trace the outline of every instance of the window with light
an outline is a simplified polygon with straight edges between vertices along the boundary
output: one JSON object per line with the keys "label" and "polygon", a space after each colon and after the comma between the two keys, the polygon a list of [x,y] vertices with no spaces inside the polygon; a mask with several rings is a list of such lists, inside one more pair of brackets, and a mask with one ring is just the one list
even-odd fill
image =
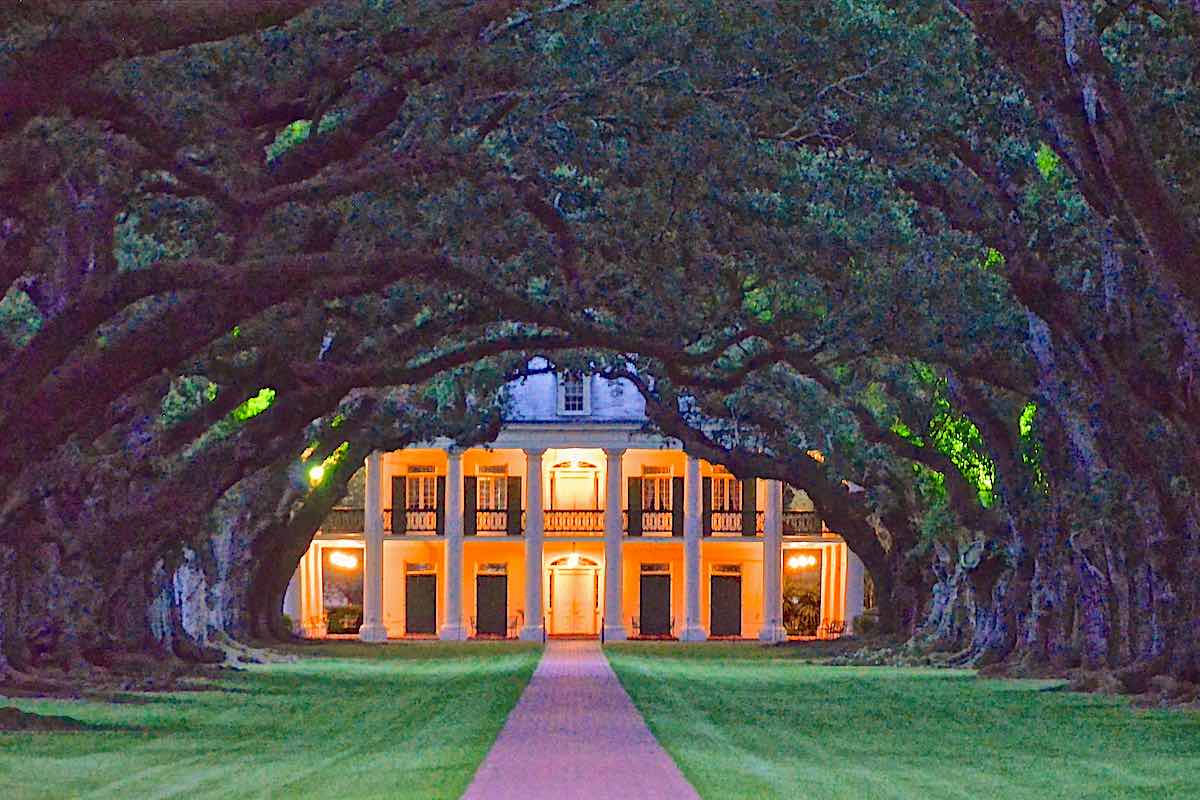
{"label": "window with light", "polygon": [[666,467],[654,467],[648,466],[643,468],[642,493],[642,507],[644,511],[672,511],[672,490],[670,470]]}
{"label": "window with light", "polygon": [[503,467],[482,467],[477,478],[477,506],[479,510],[507,510],[507,469]]}
{"label": "window with light", "polygon": [[406,498],[405,507],[409,510],[427,510],[436,508],[436,479],[435,468],[431,466],[410,466],[406,482]]}

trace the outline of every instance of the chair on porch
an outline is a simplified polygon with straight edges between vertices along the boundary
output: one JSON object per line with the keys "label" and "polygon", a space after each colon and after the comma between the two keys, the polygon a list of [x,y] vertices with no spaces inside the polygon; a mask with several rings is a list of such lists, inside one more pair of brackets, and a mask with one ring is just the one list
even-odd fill
{"label": "chair on porch", "polygon": [[518,610],[508,618],[508,624],[506,634],[508,638],[516,638],[524,621],[524,616],[523,611]]}
{"label": "chair on porch", "polygon": [[640,617],[636,616],[632,616],[631,619],[630,626],[634,636],[636,638],[640,636]]}
{"label": "chair on porch", "polygon": [[819,627],[817,632],[818,638],[825,639],[836,639],[841,637],[845,633],[846,625],[844,621],[840,620],[828,620]]}

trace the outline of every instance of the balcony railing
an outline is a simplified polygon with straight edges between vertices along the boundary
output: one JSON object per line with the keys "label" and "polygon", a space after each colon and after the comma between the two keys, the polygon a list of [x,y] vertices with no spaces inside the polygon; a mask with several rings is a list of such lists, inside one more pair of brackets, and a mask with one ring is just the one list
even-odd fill
{"label": "balcony railing", "polygon": [[364,525],[364,509],[360,508],[338,507],[330,510],[320,527],[324,533],[361,533],[365,530]]}
{"label": "balcony railing", "polygon": [[[544,513],[545,534],[552,536],[602,536],[604,529],[604,509],[546,509]],[[320,527],[326,534],[363,533],[365,516],[362,508],[337,507],[331,510]],[[822,523],[815,511],[783,512],[782,527],[784,536],[821,535]],[[404,535],[437,535],[437,509],[409,509],[405,513],[406,523]],[[476,532],[482,535],[506,535],[508,531],[508,512],[504,510],[477,510],[476,515]],[[642,531],[645,536],[670,536],[673,532],[673,513],[669,511],[644,511],[642,515]],[[711,515],[713,536],[743,536],[741,511],[715,511]],[[393,533],[393,509],[382,509],[384,532]],[[764,512],[756,512],[756,535],[762,535],[764,528]],[[622,512],[622,530],[628,532],[628,512]],[[521,531],[525,531],[526,519],[522,512]]]}
{"label": "balcony railing", "polygon": [[822,522],[815,511],[788,511],[783,513],[782,520],[783,536],[805,536],[820,535],[822,531]]}
{"label": "balcony railing", "polygon": [[[743,516],[741,511],[712,511],[711,516],[711,530],[713,536],[739,536],[746,535],[743,531]],[[755,535],[762,535],[764,531],[765,513],[760,511],[755,513]]]}
{"label": "balcony railing", "polygon": [[[642,530],[644,536],[671,536],[673,532],[673,511],[643,511],[642,518]],[[628,530],[627,517],[626,513],[625,530]]]}
{"label": "balcony railing", "polygon": [[480,535],[505,535],[508,531],[508,510],[476,510],[476,532]]}
{"label": "balcony railing", "polygon": [[574,509],[568,510],[548,509],[544,512],[544,533],[549,536],[560,535],[603,535],[604,529],[604,509]]}
{"label": "balcony railing", "polygon": [[437,522],[438,513],[436,508],[414,508],[404,509],[404,531],[396,531],[393,525],[394,514],[392,509],[384,509],[385,523],[385,531],[407,535],[438,535]]}

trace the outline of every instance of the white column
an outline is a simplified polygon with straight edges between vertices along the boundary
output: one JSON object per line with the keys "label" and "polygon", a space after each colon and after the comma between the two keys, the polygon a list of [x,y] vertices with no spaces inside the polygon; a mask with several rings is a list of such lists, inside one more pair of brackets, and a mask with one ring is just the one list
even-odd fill
{"label": "white column", "polygon": [[303,622],[302,627],[303,636],[307,638],[322,638],[325,634],[325,628],[322,617],[320,575],[318,570],[319,562],[317,556],[318,548],[315,544],[311,544],[300,562],[301,582],[301,602]]}
{"label": "white column", "polygon": [[527,500],[525,536],[525,621],[519,637],[527,641],[540,641],[544,634],[542,585],[543,577],[543,543],[544,531],[542,477],[542,461],[544,449],[525,450],[527,467],[526,474]]}
{"label": "white column", "polygon": [[364,563],[364,611],[363,622],[359,635],[361,640],[369,642],[385,641],[387,637],[386,630],[382,622],[382,593],[383,577],[382,573],[383,521],[381,498],[382,475],[381,470],[381,455],[376,450],[366,458],[366,477],[364,519],[364,538],[365,542]]}
{"label": "white column", "polygon": [[289,617],[292,623],[292,632],[297,633],[303,625],[302,612],[302,604],[300,595],[302,584],[302,578],[299,562],[285,592],[283,602],[283,613]]}
{"label": "white column", "polygon": [[466,632],[462,623],[463,539],[464,523],[462,451],[453,448],[448,451],[448,465],[445,496],[445,538],[444,587],[444,621],[438,637],[444,640],[461,640],[466,638]]}
{"label": "white column", "polygon": [[701,496],[702,486],[699,460],[688,454],[686,467],[685,486],[684,563],[685,613],[685,624],[680,636],[681,641],[703,641],[708,637],[701,623],[700,613],[701,545]]}
{"label": "white column", "polygon": [[766,480],[763,549],[763,622],[759,637],[760,641],[771,643],[785,641],[786,632],[782,625],[781,600],[782,530],[782,484],[776,480]]}
{"label": "white column", "polygon": [[864,582],[865,570],[864,565],[860,558],[847,548],[847,566],[845,612],[846,633],[851,635],[855,632],[853,628],[854,620],[864,612]]}
{"label": "white column", "polygon": [[623,621],[622,584],[623,577],[622,554],[623,527],[622,522],[622,488],[623,484],[622,463],[623,449],[606,449],[606,487],[604,521],[605,543],[605,607],[604,637],[606,641],[622,641],[628,637]]}

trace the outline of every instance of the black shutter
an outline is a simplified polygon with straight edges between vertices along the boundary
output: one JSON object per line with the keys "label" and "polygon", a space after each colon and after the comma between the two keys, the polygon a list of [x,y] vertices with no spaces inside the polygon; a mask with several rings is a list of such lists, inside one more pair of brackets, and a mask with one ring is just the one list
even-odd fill
{"label": "black shutter", "polygon": [[[628,535],[632,537],[641,536],[643,532],[642,483],[642,478],[630,477],[627,482],[628,508]],[[618,502],[614,497],[614,502]]]}
{"label": "black shutter", "polygon": [[756,498],[756,479],[752,476],[741,481],[742,495],[742,514],[741,527],[743,536],[756,536],[757,503]]}
{"label": "black shutter", "polygon": [[713,526],[712,522],[713,510],[712,481],[710,476],[702,478],[702,536],[712,536]]}
{"label": "black shutter", "polygon": [[672,536],[683,536],[684,528],[684,504],[685,490],[683,477],[673,477],[672,482]]}
{"label": "black shutter", "polygon": [[437,476],[436,481],[436,492],[435,529],[437,535],[445,535],[445,529],[446,480],[446,476]]}
{"label": "black shutter", "polygon": [[512,536],[521,536],[522,498],[522,480],[520,476],[507,478],[506,494],[507,498],[507,535]]}
{"label": "black shutter", "polygon": [[463,493],[464,507],[463,530],[465,536],[474,536],[477,532],[477,477],[467,475],[464,479]]}
{"label": "black shutter", "polygon": [[402,476],[393,476],[392,481],[392,534],[403,535],[407,531],[406,506],[406,478]]}

